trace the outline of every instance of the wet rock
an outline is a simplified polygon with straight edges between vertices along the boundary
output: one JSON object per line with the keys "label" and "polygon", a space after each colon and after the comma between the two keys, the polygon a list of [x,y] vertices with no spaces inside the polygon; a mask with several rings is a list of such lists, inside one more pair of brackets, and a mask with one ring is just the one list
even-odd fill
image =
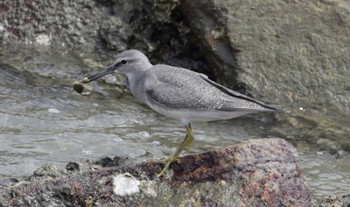
{"label": "wet rock", "polygon": [[115,167],[119,166],[122,159],[121,157],[115,156],[113,158],[107,157],[102,158],[94,162],[95,165],[99,165],[103,167]]}
{"label": "wet rock", "polygon": [[41,180],[5,188],[0,193],[0,205],[7,206],[30,206],[34,205],[43,206],[113,206],[117,205],[132,206],[162,206],[171,204],[177,206],[311,206],[310,193],[302,177],[296,150],[293,146],[281,139],[258,139],[244,142],[230,147],[207,153],[187,156],[180,158],[179,163],[172,164],[166,176],[158,178],[154,175],[162,169],[162,163],[143,163],[135,166],[129,165],[114,167],[103,168],[96,170],[88,170],[79,175],[70,175],[60,178]]}
{"label": "wet rock", "polygon": [[33,172],[33,175],[30,176],[28,180],[32,182],[37,181],[52,179],[56,179],[57,178],[62,179],[68,176],[79,175],[84,171],[85,171],[90,168],[89,167],[88,163],[69,162],[65,167],[64,169],[61,169],[56,166],[52,164],[45,164]]}
{"label": "wet rock", "polygon": [[350,206],[350,194],[346,195],[344,195],[336,196],[337,195],[330,196],[326,198],[319,202],[318,206],[321,207],[346,207]]}
{"label": "wet rock", "polygon": [[14,178],[6,178],[4,179],[0,179],[0,189],[6,187],[15,185],[19,183],[20,181],[18,179]]}
{"label": "wet rock", "polygon": [[52,164],[46,164],[42,166],[33,172],[33,177],[39,178],[38,177],[46,179],[59,177],[61,173],[60,172],[61,170],[57,168],[58,167]]}
{"label": "wet rock", "polygon": [[80,164],[76,162],[70,162],[66,165],[65,169],[68,171],[72,171],[71,172],[75,171],[79,172],[81,169]]}

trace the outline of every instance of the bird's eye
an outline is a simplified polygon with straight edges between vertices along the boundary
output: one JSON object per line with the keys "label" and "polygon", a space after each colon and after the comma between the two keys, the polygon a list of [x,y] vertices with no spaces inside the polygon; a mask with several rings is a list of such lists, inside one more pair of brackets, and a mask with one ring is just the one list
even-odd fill
{"label": "bird's eye", "polygon": [[124,59],[123,58],[120,62],[123,64],[126,64],[128,61]]}

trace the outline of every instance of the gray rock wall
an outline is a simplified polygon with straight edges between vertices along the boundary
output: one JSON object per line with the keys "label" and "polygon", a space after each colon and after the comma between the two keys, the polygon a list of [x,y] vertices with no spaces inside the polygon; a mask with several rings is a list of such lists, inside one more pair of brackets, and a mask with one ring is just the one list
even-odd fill
{"label": "gray rock wall", "polygon": [[[246,1],[184,1],[182,6],[193,30],[200,37],[202,42],[210,52],[208,56],[214,57],[211,62],[216,66],[217,73],[223,74],[220,78],[228,85],[234,87],[238,83],[244,84],[244,88],[255,97],[266,97],[273,102],[282,103],[288,103],[293,106],[298,106],[328,114],[337,113],[350,114],[349,78],[350,74],[350,7],[335,1],[269,1],[252,0]],[[237,78],[232,78],[232,67],[236,70]]]}

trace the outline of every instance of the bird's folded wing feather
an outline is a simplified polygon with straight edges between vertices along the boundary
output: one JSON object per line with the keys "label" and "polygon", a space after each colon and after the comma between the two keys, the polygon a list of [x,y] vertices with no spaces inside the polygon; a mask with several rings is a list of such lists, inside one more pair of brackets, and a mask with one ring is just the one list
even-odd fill
{"label": "bird's folded wing feather", "polygon": [[160,80],[152,87],[148,88],[147,91],[148,100],[160,106],[174,109],[197,110],[207,110],[214,109],[214,104],[209,101],[204,99],[201,95],[199,90],[190,85],[191,86],[186,86],[186,85],[173,79],[169,78],[168,80],[164,79]]}
{"label": "bird's folded wing feather", "polygon": [[[233,111],[239,110],[240,111],[244,110],[251,111],[274,111],[276,109],[261,102],[234,91],[218,84],[208,79],[205,75],[186,70],[185,69],[179,70],[178,68],[174,69],[174,67],[164,68],[164,67],[153,74],[155,77],[156,81],[147,88],[147,100],[159,106],[173,109],[206,111],[210,110]],[[162,72],[163,68],[167,70]]]}
{"label": "bird's folded wing feather", "polygon": [[265,108],[265,110],[270,111],[283,111],[283,109],[278,106],[265,104],[264,102],[260,101],[245,95],[232,90],[221,85],[207,78],[207,76],[201,76],[202,79],[209,83],[213,86],[217,88],[224,93],[226,93],[226,94],[241,100],[244,100],[251,103],[254,103],[261,107]]}

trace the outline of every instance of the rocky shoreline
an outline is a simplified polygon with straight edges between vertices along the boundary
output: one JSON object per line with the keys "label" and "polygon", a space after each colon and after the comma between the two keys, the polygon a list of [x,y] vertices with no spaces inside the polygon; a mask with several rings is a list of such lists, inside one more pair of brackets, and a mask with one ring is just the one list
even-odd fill
{"label": "rocky shoreline", "polygon": [[[4,0],[0,5],[0,44],[5,48],[14,45],[31,45],[59,50],[74,50],[78,53],[99,53],[111,56],[126,49],[135,48],[146,52],[152,61],[184,67],[207,74],[213,80],[257,98],[283,104],[290,113],[288,117],[280,117],[280,127],[276,133],[296,145],[296,137],[300,137],[317,149],[335,154],[342,151],[347,157],[350,144],[347,138],[350,132],[349,111],[350,99],[348,95],[349,90],[350,64],[350,6],[344,1],[288,1],[264,3],[260,1],[184,1],[180,0],[162,1],[126,1],[92,0],[62,1],[58,2],[37,0],[21,1]],[[64,171],[48,165],[37,170],[31,178],[19,183],[12,179],[1,182],[0,204],[17,206],[46,205],[52,204],[72,206],[76,205],[89,206],[108,204],[140,204],[144,201],[155,200],[161,204],[174,194],[177,204],[192,205],[228,205],[241,204],[242,206],[259,205],[279,206],[277,201],[286,206],[311,206],[347,206],[350,202],[349,195],[337,196],[333,194],[321,201],[311,200],[311,194],[304,183],[295,149],[284,141],[279,139],[264,139],[245,142],[223,150],[180,158],[184,166],[173,166],[177,180],[165,178],[158,180],[153,177],[154,172],[160,168],[160,164],[146,163],[138,165],[108,166],[108,168],[92,169],[96,164],[88,165],[71,162]],[[218,178],[219,174],[213,173],[212,177],[202,177],[197,174],[188,174],[187,170],[199,168],[194,160],[208,156],[217,156],[224,151],[247,150],[245,156],[252,155],[264,167],[272,162],[262,161],[262,151],[248,147],[254,145],[261,147],[270,145],[275,150],[272,155],[284,159],[281,166],[274,166],[263,172],[256,166],[251,166],[249,160],[239,168],[240,159],[234,154],[227,160],[234,160],[228,171],[224,170],[225,176]],[[134,179],[141,183],[140,191],[128,197],[116,195],[113,189],[113,178],[118,174]],[[181,185],[206,189],[208,198],[199,193],[190,195]],[[215,184],[215,190],[227,193],[222,196],[215,195],[205,183]],[[290,152],[292,156],[286,157],[276,146]],[[182,193],[176,196],[170,186],[176,186]],[[264,180],[256,180],[252,173],[258,176],[264,175]],[[183,169],[187,172],[176,174],[176,167]],[[281,181],[289,183],[287,187],[282,185]],[[212,160],[200,164],[207,166]],[[276,192],[276,186],[284,191]],[[227,183],[234,184],[230,190]],[[153,187],[159,184],[162,189]],[[167,195],[160,194],[163,189]],[[285,178],[282,174],[291,175]],[[237,183],[237,175],[241,183]],[[225,155],[218,160],[225,159]],[[240,173],[246,171],[246,175]]]}
{"label": "rocky shoreline", "polygon": [[311,194],[305,183],[301,170],[296,149],[284,140],[275,138],[276,139],[258,139],[247,141],[220,150],[200,154],[181,157],[178,163],[172,165],[166,176],[159,178],[155,176],[161,169],[162,164],[149,162],[135,165],[118,165],[119,158],[105,159],[83,168],[80,163],[69,163],[64,170],[60,170],[50,164],[36,170],[28,180],[17,183],[12,186],[3,186],[0,192],[0,205],[5,206],[135,206],[140,205],[157,206],[180,205],[191,206],[311,206]]}

